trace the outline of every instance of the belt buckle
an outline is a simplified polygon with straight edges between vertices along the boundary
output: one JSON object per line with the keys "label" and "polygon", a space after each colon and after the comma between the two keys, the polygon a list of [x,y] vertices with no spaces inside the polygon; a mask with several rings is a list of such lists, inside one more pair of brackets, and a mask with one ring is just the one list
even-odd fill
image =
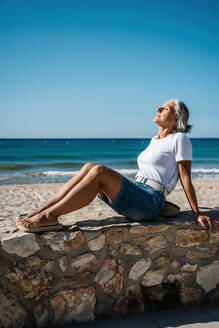
{"label": "belt buckle", "polygon": [[136,177],[135,181],[139,183],[144,183],[145,178],[140,176],[136,176]]}
{"label": "belt buckle", "polygon": [[146,184],[146,183],[148,179],[147,178],[141,177],[140,179],[140,183],[145,184]]}

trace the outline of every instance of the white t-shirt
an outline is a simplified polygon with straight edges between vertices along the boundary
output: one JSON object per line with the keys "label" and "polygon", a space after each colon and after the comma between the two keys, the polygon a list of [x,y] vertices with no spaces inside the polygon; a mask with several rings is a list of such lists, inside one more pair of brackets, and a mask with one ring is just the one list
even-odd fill
{"label": "white t-shirt", "polygon": [[177,183],[179,179],[179,174],[177,164],[178,161],[185,160],[192,160],[192,145],[190,140],[185,133],[177,132],[179,133],[169,134],[166,138],[157,139],[157,136],[152,138],[148,147],[144,151],[140,153],[137,159],[138,167],[139,169],[136,176],[141,176],[155,181],[163,184],[169,193],[173,190]]}

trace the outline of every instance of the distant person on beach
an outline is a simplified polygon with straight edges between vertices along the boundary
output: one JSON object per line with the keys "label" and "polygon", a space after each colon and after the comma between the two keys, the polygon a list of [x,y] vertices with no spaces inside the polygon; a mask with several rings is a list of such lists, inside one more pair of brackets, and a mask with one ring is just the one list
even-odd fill
{"label": "distant person on beach", "polygon": [[119,214],[125,216],[133,221],[146,222],[153,221],[160,215],[165,204],[165,196],[169,194],[174,188],[180,178],[184,190],[194,215],[197,224],[199,224],[205,229],[211,232],[216,230],[219,224],[217,220],[202,214],[199,210],[195,191],[191,179],[192,153],[192,146],[190,140],[186,134],[190,131],[192,126],[188,125],[189,113],[188,109],[182,101],[178,100],[169,100],[159,107],[153,121],[157,124],[159,128],[158,135],[152,138],[149,145],[137,158],[138,170],[134,183],[118,172],[103,165],[92,163],[88,163],[83,166],[77,175],[70,179],[61,189],[56,195],[39,208],[27,215],[20,215],[17,222],[19,229],[30,232],[35,232],[49,230],[58,230],[63,227],[58,220],[59,216],[75,211],[89,204],[97,196]]}

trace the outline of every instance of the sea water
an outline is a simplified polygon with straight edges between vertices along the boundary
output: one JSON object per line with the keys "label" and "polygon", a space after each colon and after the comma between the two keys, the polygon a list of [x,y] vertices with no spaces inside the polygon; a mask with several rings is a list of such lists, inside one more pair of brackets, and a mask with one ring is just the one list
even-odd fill
{"label": "sea water", "polygon": [[[127,177],[133,180],[137,171],[137,156],[149,145],[150,139],[137,138],[133,139],[108,139],[0,139],[0,184],[44,183],[45,182],[65,182],[77,173],[84,164],[88,162],[92,162],[105,165],[116,170]],[[190,138],[193,148],[192,179],[219,179],[219,138]]]}

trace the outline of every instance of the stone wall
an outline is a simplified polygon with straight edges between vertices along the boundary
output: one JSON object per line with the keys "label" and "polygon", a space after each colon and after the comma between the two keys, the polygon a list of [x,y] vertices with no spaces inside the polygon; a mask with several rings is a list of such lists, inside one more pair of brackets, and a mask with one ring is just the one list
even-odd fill
{"label": "stone wall", "polygon": [[200,303],[206,300],[213,300],[219,298],[219,256],[218,252],[219,238],[219,232],[210,234],[195,224],[192,219],[181,217],[175,219],[167,220],[161,219],[151,224],[130,223],[125,219],[115,217],[100,221],[87,221],[66,227],[65,231],[37,233],[39,234],[15,232],[6,237],[2,237],[0,251],[0,327],[24,327],[33,326],[42,327],[72,322],[89,321],[106,314],[119,313],[127,313],[133,311],[144,311],[165,306],[169,303]]}

